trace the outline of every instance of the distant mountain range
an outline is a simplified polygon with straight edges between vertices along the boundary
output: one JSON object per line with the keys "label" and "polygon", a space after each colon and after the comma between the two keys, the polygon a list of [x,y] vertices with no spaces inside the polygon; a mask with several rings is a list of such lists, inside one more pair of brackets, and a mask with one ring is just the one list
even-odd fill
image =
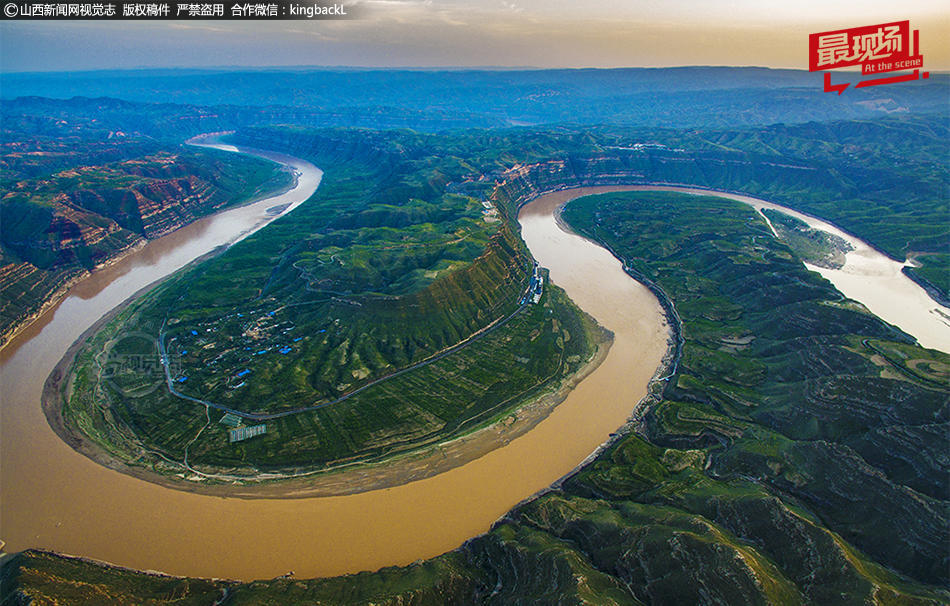
{"label": "distant mountain range", "polygon": [[[0,75],[2,99],[32,96],[65,99],[76,97],[104,97],[149,103],[303,109],[333,119],[322,122],[380,128],[412,126],[416,130],[441,130],[446,128],[516,126],[562,123],[692,127],[758,125],[877,117],[891,113],[944,111],[950,88],[950,75],[933,73],[927,81],[849,90],[842,95],[824,93],[820,74],[797,70],[781,70],[753,67],[681,67],[659,68],[527,70],[357,70],[353,69],[207,70],[129,70],[62,73],[21,73]],[[319,125],[311,116],[308,125]]]}

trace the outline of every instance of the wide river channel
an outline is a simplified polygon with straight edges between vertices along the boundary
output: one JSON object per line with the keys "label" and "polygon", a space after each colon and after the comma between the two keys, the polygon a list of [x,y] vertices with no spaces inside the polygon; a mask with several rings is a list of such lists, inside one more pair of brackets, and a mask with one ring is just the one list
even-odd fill
{"label": "wide river channel", "polygon": [[283,195],[201,220],[155,241],[77,284],[69,294],[0,352],[0,535],[9,553],[28,548],[45,548],[136,568],[182,575],[243,579],[270,578],[292,571],[299,577],[328,576],[403,564],[441,554],[483,531],[513,506],[571,471],[626,421],[643,395],[667,348],[668,332],[660,307],[650,291],[624,274],[619,262],[599,246],[558,228],[553,212],[569,198],[619,188],[589,188],[560,191],[537,198],[523,208],[520,217],[523,235],[534,256],[576,303],[614,333],[615,341],[603,363],[577,386],[547,418],[519,438],[467,464],[436,476],[391,488],[338,497],[291,499],[246,499],[209,496],[166,488],[104,468],[69,448],[50,428],[39,404],[44,381],[75,339],[98,319],[139,290],[216,247],[236,240],[274,217],[266,210],[289,204],[283,213],[312,195],[322,173],[309,163],[279,155],[268,156],[294,167],[300,174],[295,188]]}

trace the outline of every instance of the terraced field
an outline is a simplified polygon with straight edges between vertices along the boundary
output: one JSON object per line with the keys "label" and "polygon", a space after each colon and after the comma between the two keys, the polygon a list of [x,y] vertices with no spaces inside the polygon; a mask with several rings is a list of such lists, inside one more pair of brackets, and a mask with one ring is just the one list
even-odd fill
{"label": "terraced field", "polygon": [[[293,132],[294,146],[313,145],[307,156],[326,170],[315,198],[216,257],[181,273],[132,305],[89,341],[78,355],[62,413],[70,439],[90,439],[99,449],[135,468],[214,482],[304,475],[348,465],[377,461],[443,441],[499,421],[518,406],[558,388],[562,381],[585,366],[606,337],[555,287],[547,286],[537,302],[527,295],[545,281],[512,226],[489,201],[448,190],[447,182],[471,170],[457,159],[406,150],[400,135],[366,143],[349,134],[344,138]],[[148,364],[123,349],[136,339]],[[234,437],[251,429],[259,435],[238,442]]]}
{"label": "terraced field", "polygon": [[103,594],[128,601],[201,599],[217,591],[230,604],[356,603],[487,604],[550,603],[672,604],[693,603],[939,604],[948,602],[948,518],[946,373],[949,356],[917,347],[909,338],[846,301],[820,277],[805,270],[791,248],[772,237],[765,223],[749,208],[722,199],[663,194],[626,193],[589,197],[572,202],[562,215],[576,229],[610,245],[636,273],[662,287],[680,317],[684,342],[677,370],[651,404],[640,426],[555,490],[513,510],[488,533],[443,556],[404,567],[331,579],[279,579],[242,584],[156,578],[35,552],[20,554],[3,571],[20,595],[52,600]]}
{"label": "terraced field", "polygon": [[[141,466],[151,450],[162,455],[146,464],[171,473],[195,470],[219,480],[252,479],[262,472],[298,475],[358,462],[364,463],[385,459],[399,453],[424,448],[502,419],[514,408],[558,387],[562,379],[581,368],[603,337],[593,323],[582,315],[556,287],[550,287],[537,305],[526,305],[497,327],[446,356],[369,386],[344,400],[301,396],[293,401],[289,391],[273,396],[290,406],[303,404],[308,410],[267,407],[279,417],[266,419],[267,434],[238,443],[229,443],[229,426],[220,423],[227,413],[176,397],[166,389],[159,366],[131,368],[121,362],[129,359],[128,344],[145,344],[144,356],[156,361],[155,324],[144,324],[141,313],[154,300],[150,297],[127,311],[94,338],[76,363],[100,374],[79,374],[65,413],[68,423],[98,427],[98,439],[129,465]],[[301,374],[307,367],[278,352],[271,352],[281,374]],[[219,400],[237,407],[256,406],[262,400],[233,397]],[[279,375],[264,385],[274,390],[283,385]],[[246,382],[245,377],[231,379],[234,386]],[[267,367],[254,370],[257,375],[269,372]],[[258,421],[245,419],[244,424],[253,425]],[[146,340],[131,335],[152,335]],[[210,399],[217,395],[200,393]]]}
{"label": "terraced field", "polygon": [[12,333],[59,295],[74,279],[110,262],[129,249],[229,206],[250,202],[264,194],[290,186],[293,177],[273,163],[261,159],[168,146],[136,138],[115,143],[109,150],[102,150],[101,138],[88,133],[55,139],[4,130],[6,150],[0,157],[0,186],[4,192],[0,208],[3,229],[0,233],[0,345],[4,344]]}
{"label": "terraced field", "polygon": [[[746,208],[726,201],[639,194],[604,196],[574,203],[563,217],[625,258],[632,274],[652,281],[667,294],[682,323],[683,347],[675,372],[649,407],[637,430],[557,489],[511,512],[495,529],[447,555],[407,567],[334,579],[237,584],[155,579],[34,553],[24,553],[5,567],[9,587],[48,596],[76,595],[76,579],[90,579],[88,591],[139,601],[226,591],[228,603],[350,602],[491,603],[589,601],[674,604],[701,600],[752,603],[946,603],[948,586],[947,359],[879,321],[802,267],[799,259],[828,246],[806,238],[791,247],[773,237],[763,221]],[[327,180],[302,221],[280,221],[245,244],[188,272],[118,319],[151,336],[116,352],[138,354],[162,339],[184,364],[174,376],[182,393],[223,401],[241,390],[256,394],[233,407],[244,414],[293,410],[302,402],[325,402],[430,356],[516,310],[533,267],[509,225],[516,207],[538,192],[567,185],[668,180],[759,195],[833,221],[897,258],[921,252],[922,272],[945,277],[945,124],[914,116],[873,121],[721,130],[490,131],[435,135],[295,129],[248,130],[242,141],[302,155],[327,169]],[[570,360],[583,322],[549,287],[541,301],[469,347],[493,347],[520,385],[475,375],[475,364],[460,370],[433,363],[424,369],[425,386],[400,376],[398,385],[421,392],[425,405],[381,431],[375,419],[315,413],[297,428],[287,423],[244,442],[224,444],[227,428],[195,406],[115,405],[74,422],[103,443],[121,445],[114,454],[153,468],[135,433],[109,433],[110,423],[145,424],[162,441],[148,446],[181,463],[188,443],[190,464],[215,472],[298,471],[377,457],[465,426],[465,419],[502,418],[480,396],[497,402],[540,386],[553,360]],[[280,450],[277,441],[311,431],[337,424],[334,461],[316,444],[294,443],[303,456]],[[427,388],[443,380],[469,403],[453,409]],[[460,311],[417,325],[415,311],[429,304]],[[360,335],[411,334],[384,347],[365,348]],[[284,382],[290,399],[273,398],[261,376]],[[150,386],[126,375],[124,390],[145,392]],[[91,378],[78,378],[76,390],[97,388]],[[313,373],[290,372],[304,360]],[[412,236],[400,242],[396,225]]]}

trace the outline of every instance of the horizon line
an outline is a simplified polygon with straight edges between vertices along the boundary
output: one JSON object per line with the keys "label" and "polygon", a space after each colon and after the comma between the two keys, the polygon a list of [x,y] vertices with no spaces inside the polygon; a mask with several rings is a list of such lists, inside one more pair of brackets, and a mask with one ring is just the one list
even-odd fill
{"label": "horizon line", "polygon": [[574,66],[552,67],[526,66],[495,66],[491,65],[477,66],[455,65],[425,66],[325,65],[228,65],[206,66],[146,66],[84,69],[16,70],[7,70],[0,66],[0,75],[49,74],[66,74],[108,72],[168,71],[288,71],[296,70],[315,71],[494,71],[498,72],[511,71],[598,71],[641,70],[659,70],[697,68],[722,69],[757,69],[775,71],[797,71],[808,73],[808,69],[796,67],[779,67],[755,65],[678,64],[663,66]]}

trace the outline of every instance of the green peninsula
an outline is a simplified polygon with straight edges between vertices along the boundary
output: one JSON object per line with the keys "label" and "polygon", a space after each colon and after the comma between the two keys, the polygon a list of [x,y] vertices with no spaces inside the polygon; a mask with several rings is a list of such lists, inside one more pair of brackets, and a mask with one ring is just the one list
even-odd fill
{"label": "green peninsula", "polygon": [[[935,294],[946,293],[947,126],[943,117],[918,115],[753,127],[549,127],[432,133],[274,127],[240,128],[233,141],[306,157],[328,172],[314,199],[228,252],[176,276],[115,318],[93,340],[120,355],[155,354],[161,343],[181,359],[179,392],[201,400],[256,388],[254,400],[233,399],[240,414],[284,414],[307,402],[329,402],[478,333],[498,318],[512,319],[451,355],[456,362],[471,354],[480,364],[446,369],[449,357],[417,369],[425,379],[409,384],[416,370],[386,381],[421,391],[446,377],[472,404],[460,413],[427,392],[422,399],[444,424],[433,433],[422,411],[376,419],[331,406],[306,413],[328,422],[292,428],[300,413],[265,421],[267,432],[233,444],[220,418],[151,390],[153,377],[112,374],[114,406],[93,409],[95,349],[80,354],[66,420],[127,464],[182,474],[178,461],[228,473],[313,469],[383,457],[506,414],[491,408],[511,393],[532,397],[555,363],[581,364],[599,336],[554,288],[546,287],[539,305],[516,312],[535,272],[511,222],[517,208],[540,192],[579,185],[669,182],[756,195],[833,222],[897,259],[916,254]],[[3,564],[2,600],[70,601],[241,603],[680,603],[939,604],[948,602],[947,355],[919,347],[907,336],[868,314],[801,265],[802,256],[827,244],[776,240],[761,217],[737,203],[664,194],[613,194],[576,201],[562,215],[574,228],[607,245],[661,296],[681,339],[639,423],[578,473],[510,512],[489,532],[442,556],[412,565],[330,579],[279,579],[249,583],[158,577],[30,550]],[[417,326],[413,306],[450,301],[454,311]],[[511,384],[481,373],[479,346],[493,351]],[[262,376],[280,383],[289,401],[246,379]],[[132,107],[142,128],[167,107]],[[151,460],[142,444],[146,427],[151,448],[174,462]],[[115,342],[124,323],[145,340]],[[353,441],[306,442],[318,430]],[[302,438],[289,453],[275,437]],[[371,329],[384,340],[359,341]],[[383,420],[396,432],[377,432]],[[292,371],[304,359],[309,372]]]}
{"label": "green peninsula", "polygon": [[[316,132],[294,129],[253,132],[236,141],[292,150],[326,170],[323,181],[312,200],[224,252],[173,277],[119,313],[78,352],[64,394],[61,431],[84,444],[98,460],[121,461],[127,468],[210,484],[298,477],[375,462],[436,445],[498,421],[518,422],[510,413],[525,403],[558,390],[564,380],[589,364],[608,339],[534,264],[505,209],[498,209],[486,182],[484,197],[455,185],[479,177],[469,164],[414,134],[396,133],[375,138],[361,132]],[[162,361],[158,364],[125,364],[136,356]]]}
{"label": "green peninsula", "polygon": [[772,237],[763,219],[746,206],[722,199],[654,193],[624,193],[583,198],[570,203],[562,216],[577,230],[608,245],[627,262],[631,274],[654,285],[679,317],[680,355],[670,362],[671,375],[655,394],[641,425],[557,488],[513,510],[489,532],[438,558],[404,567],[329,579],[279,579],[246,583],[154,577],[40,552],[20,553],[3,568],[8,595],[50,601],[108,595],[127,602],[219,599],[228,604],[405,604],[525,604],[529,603],[672,604],[705,602],[765,604],[939,604],[947,602],[947,484],[942,454],[947,451],[946,355],[914,346],[908,337],[847,302],[822,278],[807,271],[787,244]]}

